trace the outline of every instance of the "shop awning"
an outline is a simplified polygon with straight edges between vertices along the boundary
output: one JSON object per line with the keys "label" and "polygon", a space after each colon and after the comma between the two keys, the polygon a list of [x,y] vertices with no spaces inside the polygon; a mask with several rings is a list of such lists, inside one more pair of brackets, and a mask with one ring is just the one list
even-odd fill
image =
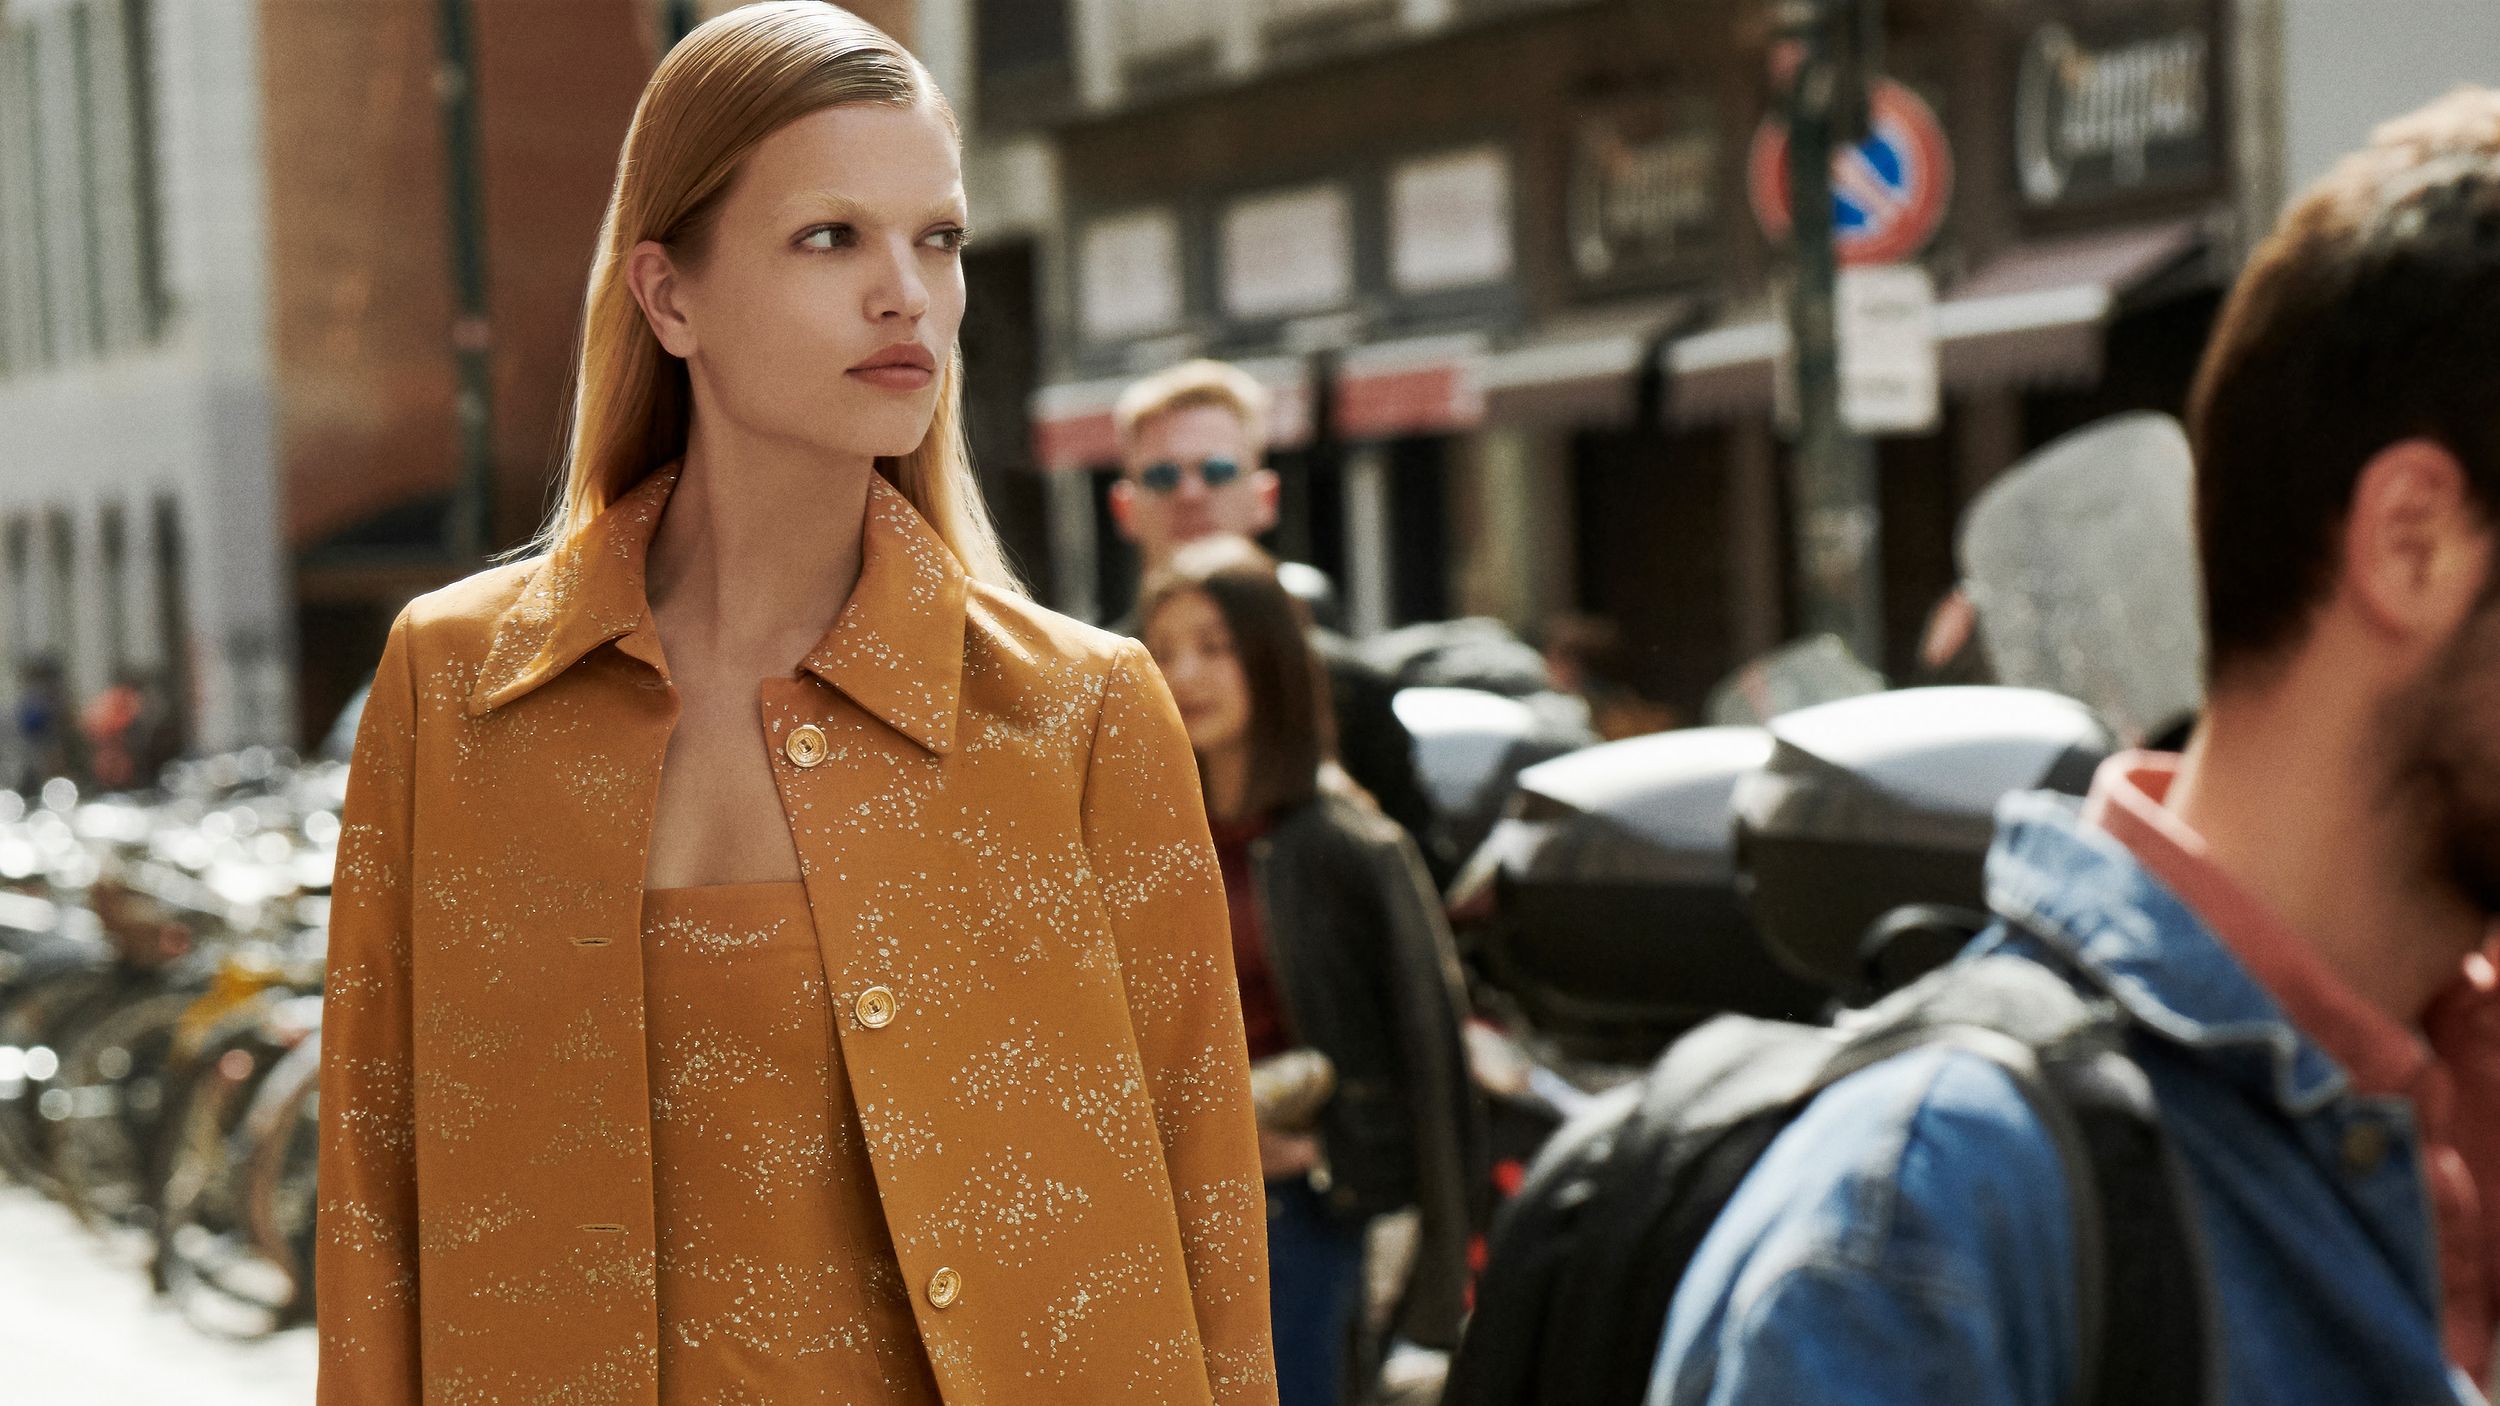
{"label": "shop awning", "polygon": [[[1346,440],[1365,440],[1462,432],[1484,421],[1485,337],[1471,333],[1377,343],[1345,351],[1338,359],[1334,403],[1335,431]],[[1035,394],[1031,409],[1035,461],[1045,470],[1057,471],[1107,466],[1119,458],[1113,409],[1133,378],[1119,377],[1050,386]],[[1272,397],[1270,449],[1292,449],[1308,444],[1311,436],[1310,362],[1302,357],[1246,359],[1236,364],[1266,385]]]}
{"label": "shop awning", "polygon": [[1487,355],[1480,375],[1487,422],[1505,425],[1608,425],[1628,422],[1634,413],[1638,378],[1651,344],[1661,333],[1691,320],[1693,303],[1685,299],[1663,299],[1597,313],[1557,319],[1536,336]]}
{"label": "shop awning", "polygon": [[1034,395],[1031,406],[1031,437],[1034,462],[1046,471],[1083,469],[1116,461],[1119,456],[1113,410],[1127,378],[1045,386]]}
{"label": "shop awning", "polygon": [[[1042,388],[1032,398],[1030,409],[1034,462],[1046,472],[1091,469],[1115,464],[1119,457],[1114,408],[1125,389],[1147,371],[1137,375],[1058,384]],[[1291,449],[1307,444],[1311,434],[1307,363],[1300,358],[1257,358],[1235,363],[1263,384],[1271,395],[1270,448]]]}
{"label": "shop awning", "polygon": [[[2195,221],[2176,221],[2018,247],[1955,286],[1936,308],[1941,371],[1949,390],[2090,384],[2100,377],[2107,327],[2126,297],[2181,264],[2202,245]],[[1609,323],[1562,329],[1489,357],[1485,375],[1488,419],[1496,423],[1621,424],[1632,418],[1636,385],[1652,339],[1675,323],[1686,305],[1663,301]],[[1674,379],[1668,407],[1677,422],[1710,423],[1769,413],[1775,398],[1774,371],[1788,343],[1786,325],[1760,309],[1675,341],[1667,355]]]}
{"label": "shop awning", "polygon": [[2198,221],[2177,221],[2037,243],[2004,254],[1955,286],[1937,312],[1944,382],[1949,389],[2090,385],[2101,379],[2108,324],[2127,296],[2187,260],[2204,242]]}
{"label": "shop awning", "polygon": [[1376,344],[1344,352],[1339,362],[1333,409],[1336,434],[1349,441],[1461,432],[1479,426],[1486,416],[1482,384],[1485,338],[1475,333]]}
{"label": "shop awning", "polygon": [[[1495,350],[1480,333],[1371,344],[1341,354],[1335,398],[1336,431],[1349,441],[1460,432],[1482,425],[1624,425],[1632,418],[1644,363],[1658,337],[1690,321],[1696,298],[1671,297],[1557,320],[1529,340]],[[2177,220],[2017,246],[1953,286],[1936,307],[1941,373],[1947,390],[2090,385],[2102,374],[2108,325],[2130,295],[2181,265],[2203,245],[2200,222]],[[1788,341],[1785,324],[1758,310],[1674,341],[1665,354],[1673,377],[1668,408],[1679,423],[1712,423],[1769,413],[1774,401],[1774,371]],[[1034,459],[1046,470],[1098,467],[1118,458],[1112,411],[1130,376],[1049,386],[1032,401]],[[1309,361],[1297,356],[1241,361],[1274,395],[1271,447],[1293,449],[1310,440]]]}

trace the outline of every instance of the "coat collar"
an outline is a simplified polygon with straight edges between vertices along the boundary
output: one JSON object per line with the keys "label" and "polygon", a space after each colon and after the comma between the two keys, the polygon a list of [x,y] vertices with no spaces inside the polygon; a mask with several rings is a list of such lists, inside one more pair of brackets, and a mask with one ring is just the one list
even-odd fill
{"label": "coat collar", "polygon": [[[830,631],[800,665],[921,746],[940,755],[952,749],[956,733],[969,579],[955,556],[900,491],[878,473],[869,480],[860,580]],[[608,642],[667,677],[667,669],[646,597],[646,554],[681,470],[674,464],[653,472],[533,569],[518,599],[497,618],[488,655],[467,701],[470,716],[482,716],[527,694]]]}

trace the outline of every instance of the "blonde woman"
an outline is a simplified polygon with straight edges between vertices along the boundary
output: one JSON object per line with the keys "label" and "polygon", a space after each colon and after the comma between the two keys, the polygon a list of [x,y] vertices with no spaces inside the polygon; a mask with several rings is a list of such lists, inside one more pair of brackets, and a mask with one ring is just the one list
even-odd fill
{"label": "blonde woman", "polygon": [[651,80],[628,136],[591,283],[565,498],[536,556],[417,600],[393,627],[358,741],[336,888],[324,1082],[319,1302],[324,1406],[433,1402],[1273,1402],[1259,1165],[1225,911],[1187,736],[1143,648],[1050,614],[1017,594],[979,500],[959,436],[962,201],[955,125],[925,71],[878,30],[817,0],[738,9],[682,41]]}

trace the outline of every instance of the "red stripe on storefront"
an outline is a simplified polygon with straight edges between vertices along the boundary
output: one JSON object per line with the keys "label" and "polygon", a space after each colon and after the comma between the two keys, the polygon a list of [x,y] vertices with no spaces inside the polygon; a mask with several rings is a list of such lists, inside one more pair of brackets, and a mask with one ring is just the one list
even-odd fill
{"label": "red stripe on storefront", "polygon": [[1115,420],[1109,410],[1057,419],[1036,420],[1031,433],[1035,461],[1046,471],[1081,470],[1115,463],[1119,456]]}
{"label": "red stripe on storefront", "polygon": [[1458,367],[1439,365],[1407,370],[1348,375],[1340,384],[1336,416],[1338,432],[1347,439],[1368,439],[1463,430],[1482,422],[1482,402]]}

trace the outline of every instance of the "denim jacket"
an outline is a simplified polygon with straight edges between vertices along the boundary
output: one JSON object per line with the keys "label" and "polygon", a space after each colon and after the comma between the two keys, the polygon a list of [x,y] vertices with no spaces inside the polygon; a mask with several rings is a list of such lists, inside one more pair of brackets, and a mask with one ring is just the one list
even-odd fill
{"label": "denim jacket", "polygon": [[[1973,946],[2037,959],[2120,1008],[2184,1165],[2211,1263],[2227,1406],[2461,1406],[2484,1398],[2443,1356],[2433,1215],[2408,1102],[2356,1095],[2342,1069],[2298,1030],[2206,925],[2064,797],[2032,793],[2007,800],[1987,870],[1990,904],[2003,921]],[[1976,1056],[1929,1050],[1898,1057],[1836,1084],[1772,1144],[1706,1239],[1672,1302],[1648,1406],[2069,1406],[2076,1367],[2074,1263],[2066,1179],[2054,1146],[2007,1076]]]}

